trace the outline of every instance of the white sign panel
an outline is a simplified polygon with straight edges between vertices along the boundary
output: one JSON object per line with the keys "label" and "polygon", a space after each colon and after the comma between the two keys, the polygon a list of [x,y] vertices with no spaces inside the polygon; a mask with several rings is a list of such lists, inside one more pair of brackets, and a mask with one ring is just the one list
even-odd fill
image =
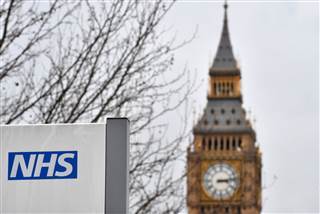
{"label": "white sign panel", "polygon": [[46,213],[50,212],[57,213],[103,213],[105,208],[105,140],[105,135],[106,129],[105,124],[64,124],[60,125],[48,125],[0,126],[0,162],[0,181],[1,185],[0,190],[0,213],[14,213],[18,212],[23,213]]}

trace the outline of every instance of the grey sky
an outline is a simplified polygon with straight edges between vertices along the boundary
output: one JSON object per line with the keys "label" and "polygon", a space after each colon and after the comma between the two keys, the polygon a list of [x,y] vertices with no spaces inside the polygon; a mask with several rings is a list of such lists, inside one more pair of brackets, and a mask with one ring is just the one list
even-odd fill
{"label": "grey sky", "polygon": [[[263,192],[264,213],[303,212],[319,213],[319,72],[319,2],[252,2],[229,1],[229,28],[234,52],[241,66],[242,76],[242,88],[245,109],[252,111],[251,117],[257,120],[255,125],[259,144],[263,153],[263,184],[267,187]],[[191,71],[197,73],[198,82],[201,86],[194,97],[198,118],[205,105],[208,86],[208,68],[213,59],[221,33],[223,15],[222,2],[206,1],[183,1],[177,3],[170,12],[166,20],[166,25],[172,26],[173,31],[177,34],[177,38],[181,40],[188,38],[198,26],[197,36],[192,43],[179,50],[176,56],[175,69],[182,69],[186,64]],[[273,183],[275,175],[277,179]]]}
{"label": "grey sky", "polygon": [[[319,72],[319,4],[316,0],[312,2],[284,1],[229,1],[228,15],[229,19],[229,27],[234,53],[241,66],[242,76],[242,90],[245,108],[252,113],[250,117],[257,120],[255,126],[257,133],[258,142],[263,153],[263,185],[267,187],[263,192],[263,212],[268,213],[319,212]],[[188,120],[198,119],[205,105],[208,86],[208,69],[214,57],[219,40],[222,26],[223,14],[222,1],[191,1],[185,0],[177,3],[171,10],[166,18],[164,25],[177,35],[178,40],[188,39],[198,29],[196,37],[192,42],[178,51],[173,71],[181,71],[186,64],[193,74],[197,73],[197,83],[201,85],[193,98],[195,102],[192,106],[196,109],[197,117]],[[169,114],[168,121],[173,121]]]}

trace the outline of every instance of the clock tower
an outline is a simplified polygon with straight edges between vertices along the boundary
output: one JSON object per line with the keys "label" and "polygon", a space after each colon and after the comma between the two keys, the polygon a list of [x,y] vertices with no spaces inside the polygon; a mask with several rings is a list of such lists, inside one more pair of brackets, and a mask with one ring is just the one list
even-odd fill
{"label": "clock tower", "polygon": [[220,41],[215,58],[209,70],[209,90],[207,100],[207,104],[201,117],[193,128],[194,140],[187,153],[187,203],[189,214],[223,213],[248,214],[256,214],[261,212],[261,155],[259,148],[256,144],[256,134],[250,122],[246,117],[246,111],[242,106],[241,81],[241,73],[236,60],[233,54],[228,27],[228,21],[227,12],[228,6],[225,2],[224,7],[224,14],[223,27]]}

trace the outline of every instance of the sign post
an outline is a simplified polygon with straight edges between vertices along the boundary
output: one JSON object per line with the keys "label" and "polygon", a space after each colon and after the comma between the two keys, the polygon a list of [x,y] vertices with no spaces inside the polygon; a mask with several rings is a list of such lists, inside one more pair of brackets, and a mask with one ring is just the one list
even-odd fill
{"label": "sign post", "polygon": [[105,214],[116,214],[120,213],[123,214],[128,213],[128,192],[129,160],[129,120],[126,118],[108,118],[106,128],[106,153],[105,160],[106,167],[105,174],[106,172],[105,180]]}

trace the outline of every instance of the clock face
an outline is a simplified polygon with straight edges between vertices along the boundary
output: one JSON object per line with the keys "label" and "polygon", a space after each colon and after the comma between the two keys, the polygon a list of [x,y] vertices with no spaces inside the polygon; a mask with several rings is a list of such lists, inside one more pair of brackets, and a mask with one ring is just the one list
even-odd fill
{"label": "clock face", "polygon": [[223,163],[221,164],[216,164],[212,166],[210,166],[204,175],[203,180],[203,185],[207,193],[212,197],[216,199],[225,199],[231,197],[235,191],[239,184],[239,179],[235,171],[230,165]]}

